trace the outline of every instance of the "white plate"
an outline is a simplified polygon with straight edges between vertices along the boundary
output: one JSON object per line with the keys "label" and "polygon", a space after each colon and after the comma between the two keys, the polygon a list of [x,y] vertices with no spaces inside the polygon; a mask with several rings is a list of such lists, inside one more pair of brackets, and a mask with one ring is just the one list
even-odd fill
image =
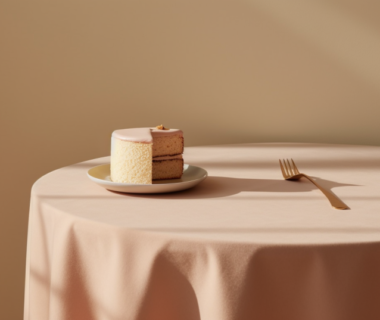
{"label": "white plate", "polygon": [[114,191],[128,193],[163,193],[174,192],[192,188],[207,177],[207,171],[202,168],[185,164],[183,174],[180,179],[162,180],[153,181],[153,184],[139,184],[117,183],[110,180],[110,164],[103,164],[89,169],[87,174],[90,179],[102,187]]}

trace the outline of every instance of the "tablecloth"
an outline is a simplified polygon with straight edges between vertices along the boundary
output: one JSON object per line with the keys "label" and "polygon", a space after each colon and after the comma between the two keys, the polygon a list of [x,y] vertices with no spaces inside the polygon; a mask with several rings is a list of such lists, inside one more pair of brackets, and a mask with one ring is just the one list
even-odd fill
{"label": "tablecloth", "polygon": [[[109,162],[109,156],[72,165],[52,172],[39,179],[32,188],[28,233],[24,320],[242,320],[246,319],[333,320],[380,320],[380,147],[340,145],[281,143],[264,143],[194,147],[185,148],[184,158],[186,163],[202,167],[208,171],[209,177],[193,189],[177,193],[150,195],[110,192],[93,183],[85,174],[91,167]],[[294,182],[283,180],[278,162],[280,158],[293,158],[301,172],[307,173],[342,199],[351,210],[334,210],[322,193],[306,179]]]}

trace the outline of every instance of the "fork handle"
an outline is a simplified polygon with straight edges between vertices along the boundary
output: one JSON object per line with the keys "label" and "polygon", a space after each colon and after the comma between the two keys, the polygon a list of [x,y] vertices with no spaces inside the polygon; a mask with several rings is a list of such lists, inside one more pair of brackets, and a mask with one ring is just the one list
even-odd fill
{"label": "fork handle", "polygon": [[306,178],[322,191],[329,201],[334,208],[342,210],[349,209],[351,209],[342,201],[333,193],[331,191],[324,188],[315,181],[310,177],[305,174],[302,174],[302,176]]}

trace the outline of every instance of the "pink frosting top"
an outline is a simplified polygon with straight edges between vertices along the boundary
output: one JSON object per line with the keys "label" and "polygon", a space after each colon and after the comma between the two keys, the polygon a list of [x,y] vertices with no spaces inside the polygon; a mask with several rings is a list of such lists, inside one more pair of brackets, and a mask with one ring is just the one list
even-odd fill
{"label": "pink frosting top", "polygon": [[122,140],[133,142],[148,143],[153,143],[153,137],[176,135],[184,136],[182,130],[178,129],[161,130],[154,128],[130,128],[128,129],[124,129],[116,130],[112,133],[112,137]]}

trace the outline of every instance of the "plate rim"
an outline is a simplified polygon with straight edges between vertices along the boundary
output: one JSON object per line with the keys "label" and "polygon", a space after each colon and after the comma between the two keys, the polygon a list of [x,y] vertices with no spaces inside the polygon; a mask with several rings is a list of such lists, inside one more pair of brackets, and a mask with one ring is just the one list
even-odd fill
{"label": "plate rim", "polygon": [[[184,167],[186,167],[185,171],[186,170],[190,167],[198,168],[203,170],[206,173],[200,178],[198,178],[186,181],[180,181],[165,183],[153,184],[136,184],[126,183],[114,182],[110,180],[108,180],[100,179],[90,174],[90,171],[98,167],[106,166],[110,166],[110,163],[106,163],[92,167],[91,168],[87,170],[87,176],[92,180],[99,183],[112,185],[116,187],[138,186],[144,187],[155,186],[155,187],[160,186],[165,186],[179,184],[184,184],[189,183],[194,181],[203,180],[208,177],[208,172],[204,168],[184,163]],[[175,180],[177,179],[172,179]]]}

